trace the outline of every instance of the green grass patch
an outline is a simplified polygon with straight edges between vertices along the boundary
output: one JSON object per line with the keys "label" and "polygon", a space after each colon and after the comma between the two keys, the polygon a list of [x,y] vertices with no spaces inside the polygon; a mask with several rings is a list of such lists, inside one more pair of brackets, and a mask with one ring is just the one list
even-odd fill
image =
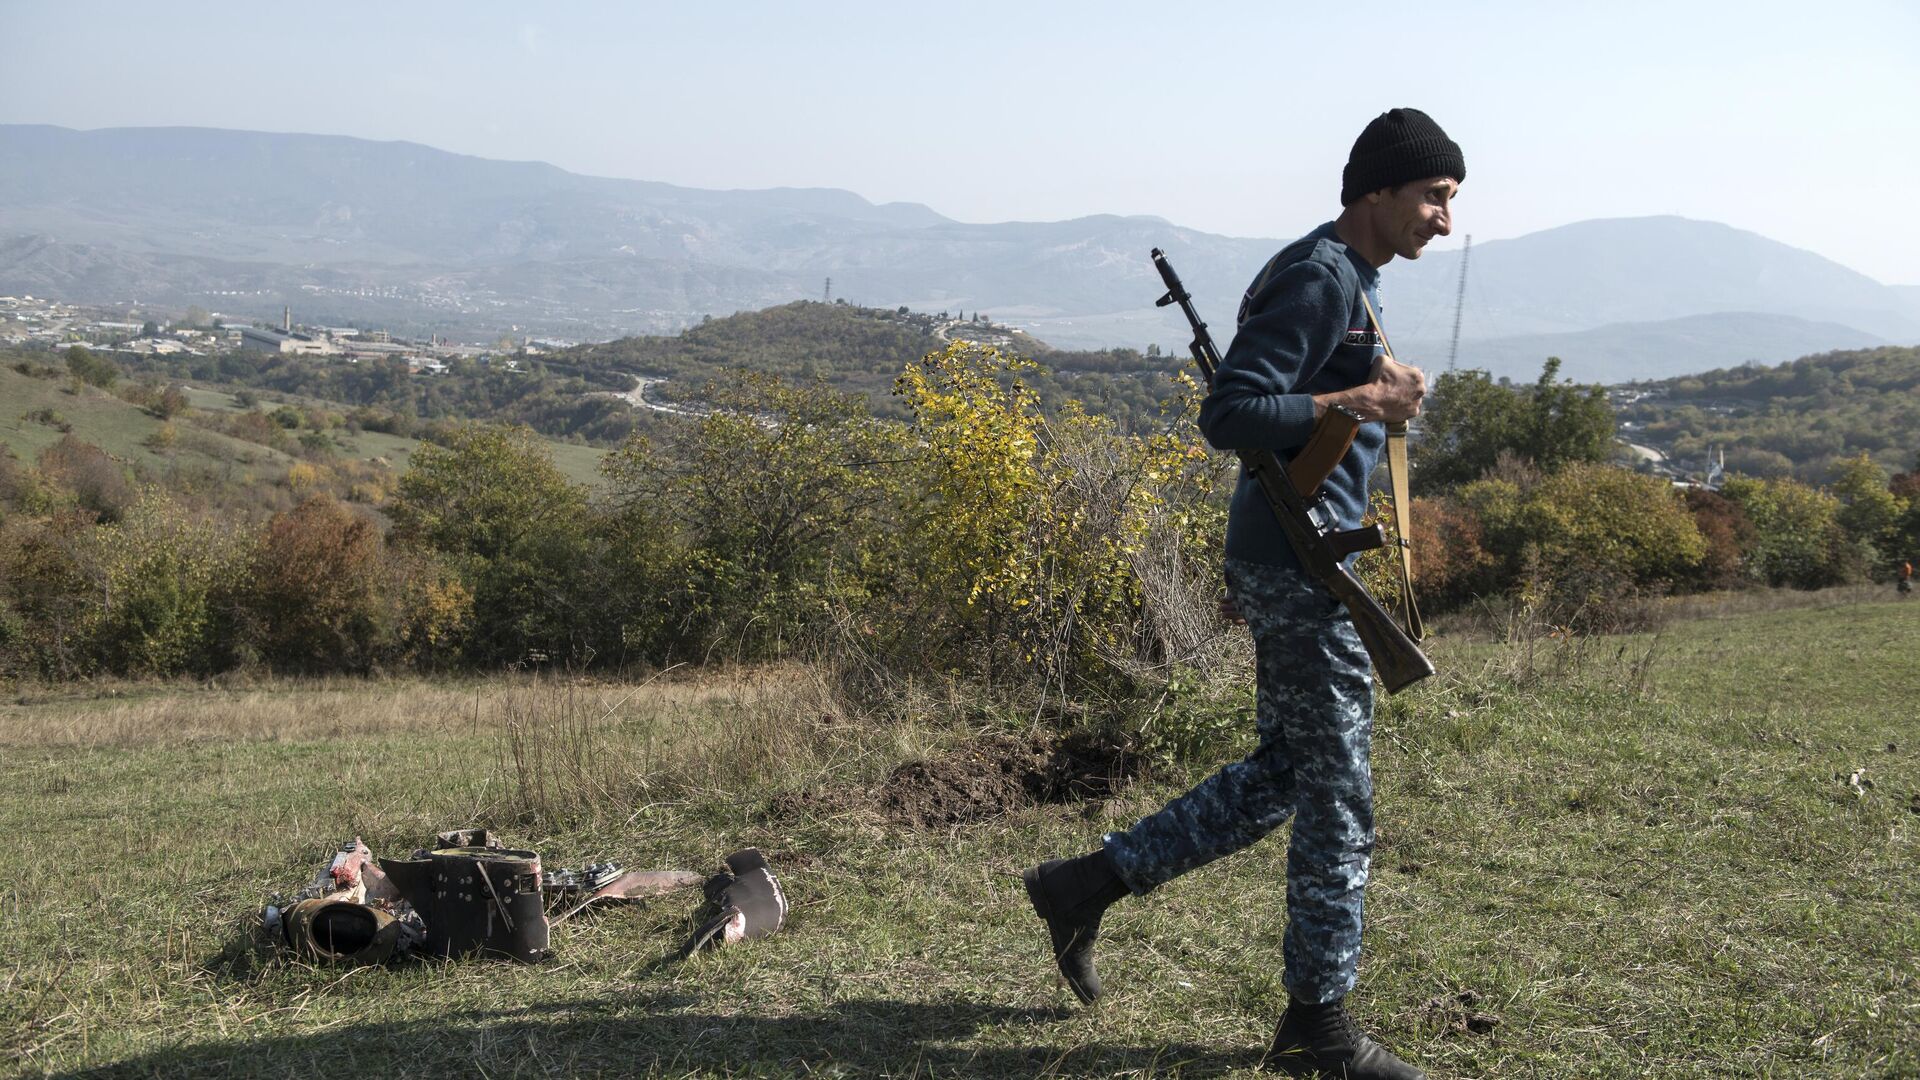
{"label": "green grass patch", "polygon": [[[0,1038],[17,1073],[288,1075],[375,1068],[422,1076],[1251,1076],[1282,1006],[1285,833],[1112,910],[1100,951],[1110,997],[1082,1009],[1056,980],[1016,873],[1041,858],[1084,850],[1201,775],[1160,777],[1100,803],[1022,808],[972,827],[908,829],[857,797],[901,761],[976,734],[935,720],[886,726],[826,713],[813,695],[780,691],[791,671],[745,686],[354,683],[22,689],[0,709],[0,829],[13,840],[14,870],[0,887]],[[1768,612],[1680,623],[1654,635],[1496,646],[1439,643],[1442,677],[1381,707],[1374,748],[1380,830],[1356,1012],[1389,1044],[1439,1077],[1899,1077],[1920,1074],[1920,920],[1920,601]],[[439,827],[489,823],[557,866],[604,857],[629,865],[705,869],[731,848],[752,843],[770,852],[795,907],[785,934],[678,966],[661,963],[686,930],[691,901],[669,898],[561,926],[551,964],[424,963],[393,969],[315,969],[252,951],[246,923],[269,892],[299,885],[349,836],[398,855]],[[608,802],[536,803],[512,752],[532,738],[577,767],[578,784],[605,783]]]}

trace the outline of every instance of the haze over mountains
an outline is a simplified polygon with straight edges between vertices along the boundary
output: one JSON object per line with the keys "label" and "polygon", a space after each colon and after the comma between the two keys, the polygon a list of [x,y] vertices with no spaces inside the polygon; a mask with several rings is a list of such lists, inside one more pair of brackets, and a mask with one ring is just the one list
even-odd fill
{"label": "haze over mountains", "polygon": [[[1187,336],[1177,316],[1151,306],[1160,288],[1145,253],[1165,247],[1224,342],[1241,289],[1282,240],[1222,237],[1147,217],[1094,216],[1059,222],[958,223],[915,203],[876,204],[839,189],[708,191],[653,182],[584,177],[541,163],[487,161],[408,143],[188,128],[80,130],[0,124],[0,291],[99,303],[132,301],[273,317],[288,303],[300,319],[485,336],[511,329],[582,340],[671,331],[712,315],[820,296],[829,276],[833,295],[875,306],[987,313],[1059,346],[1182,346]],[[1615,382],[1888,342],[1920,343],[1920,286],[1886,286],[1813,253],[1720,224],[1667,217],[1586,221],[1472,248],[1459,363],[1531,379],[1545,355],[1561,355],[1574,378]],[[1386,268],[1387,327],[1405,357],[1430,365],[1446,363],[1461,255],[1457,250]]]}

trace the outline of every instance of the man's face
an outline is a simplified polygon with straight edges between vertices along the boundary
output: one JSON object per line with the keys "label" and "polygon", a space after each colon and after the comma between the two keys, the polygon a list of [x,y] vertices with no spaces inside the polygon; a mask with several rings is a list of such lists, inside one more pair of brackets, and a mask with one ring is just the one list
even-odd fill
{"label": "man's face", "polygon": [[1403,184],[1368,196],[1374,203],[1375,223],[1381,236],[1387,240],[1396,256],[1407,259],[1417,259],[1433,236],[1448,236],[1451,231],[1451,200],[1458,191],[1458,183],[1450,177],[1433,177]]}

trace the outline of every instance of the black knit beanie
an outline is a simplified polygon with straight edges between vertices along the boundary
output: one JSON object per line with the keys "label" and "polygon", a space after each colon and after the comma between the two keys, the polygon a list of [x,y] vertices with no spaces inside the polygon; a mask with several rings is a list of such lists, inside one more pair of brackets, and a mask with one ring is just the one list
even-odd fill
{"label": "black knit beanie", "polygon": [[1412,108],[1395,108],[1379,115],[1368,124],[1355,142],[1343,174],[1341,205],[1349,205],[1368,193],[1410,181],[1444,175],[1462,183],[1466,177],[1462,151],[1426,113]]}

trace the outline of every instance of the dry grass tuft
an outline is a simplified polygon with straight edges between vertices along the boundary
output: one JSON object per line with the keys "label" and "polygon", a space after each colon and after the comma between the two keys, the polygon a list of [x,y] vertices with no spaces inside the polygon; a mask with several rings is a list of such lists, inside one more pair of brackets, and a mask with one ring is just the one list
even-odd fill
{"label": "dry grass tuft", "polygon": [[602,685],[571,681],[549,681],[501,692],[484,705],[482,723],[499,736],[501,781],[506,794],[498,812],[514,820],[559,827],[596,820],[615,807],[620,811],[664,797],[679,797],[691,792],[735,794],[830,769],[835,747],[850,730],[825,679],[813,668],[782,666],[734,672],[724,680],[704,680],[697,687],[647,682],[630,685]]}

